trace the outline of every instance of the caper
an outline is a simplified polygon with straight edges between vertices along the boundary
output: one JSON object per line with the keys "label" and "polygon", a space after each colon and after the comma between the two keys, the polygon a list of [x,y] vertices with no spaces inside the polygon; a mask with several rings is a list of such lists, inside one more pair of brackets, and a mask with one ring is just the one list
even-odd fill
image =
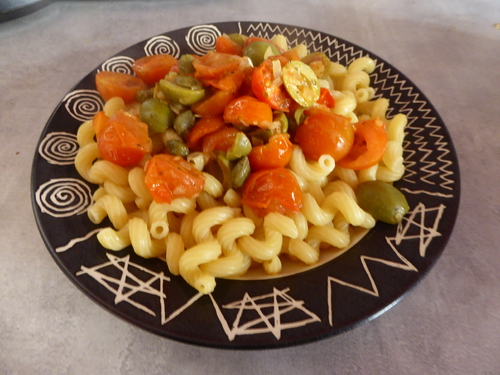
{"label": "caper", "polygon": [[195,117],[193,113],[189,110],[185,111],[180,114],[175,118],[173,126],[175,131],[185,140],[186,140],[190,130],[194,125],[195,121]]}
{"label": "caper", "polygon": [[142,90],[139,90],[136,95],[136,101],[140,103],[142,103],[149,99],[153,98],[154,96],[154,89],[146,89]]}
{"label": "caper", "polygon": [[409,205],[403,193],[391,184],[381,181],[367,181],[359,185],[356,190],[356,196],[360,207],[371,215],[377,220],[390,224],[397,224],[401,222],[403,217],[409,210]]}
{"label": "caper", "polygon": [[188,154],[189,156],[189,148],[181,141],[173,139],[169,140],[165,143],[165,145],[166,149],[169,154],[176,156],[187,157]]}
{"label": "caper", "polygon": [[232,188],[237,189],[241,187],[245,182],[250,174],[251,170],[249,160],[247,156],[244,156],[234,165],[230,172],[231,186]]}
{"label": "caper", "polygon": [[255,67],[259,66],[267,57],[274,55],[279,55],[280,53],[279,49],[273,44],[268,42],[262,41],[256,41],[249,44],[244,48],[243,55],[249,57]]}
{"label": "caper", "polygon": [[220,152],[216,154],[216,161],[219,168],[218,173],[219,171],[222,178],[221,177],[221,182],[225,190],[226,190],[232,187],[231,176],[231,163],[223,152]]}
{"label": "caper", "polygon": [[148,125],[149,131],[151,134],[163,132],[169,127],[172,126],[174,120],[175,114],[171,110],[167,104],[156,98],[151,98],[143,102],[139,111],[139,116],[140,120]]}

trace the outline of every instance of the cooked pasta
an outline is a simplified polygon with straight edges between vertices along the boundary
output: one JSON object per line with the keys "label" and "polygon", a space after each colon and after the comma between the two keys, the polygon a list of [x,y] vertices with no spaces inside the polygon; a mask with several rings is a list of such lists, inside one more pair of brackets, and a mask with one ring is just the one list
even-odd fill
{"label": "cooked pasta", "polygon": [[[381,121],[386,124],[387,142],[381,158],[372,165],[357,169],[340,166],[332,155],[325,153],[313,161],[297,143],[293,144],[289,160],[282,166],[297,185],[302,198],[300,208],[290,211],[260,211],[249,205],[245,193],[246,185],[235,182],[233,174],[224,174],[248,156],[251,164],[239,164],[240,172],[249,168],[255,172],[248,150],[241,154],[248,143],[252,151],[267,141],[254,131],[244,132],[245,124],[240,124],[231,130],[225,117],[222,128],[228,133],[237,131],[244,134],[239,149],[234,142],[230,149],[217,148],[216,140],[199,139],[198,143],[189,138],[190,131],[176,123],[155,134],[149,129],[150,150],[134,163],[120,165],[107,159],[96,141],[102,129],[95,119],[86,121],[78,128],[77,141],[80,147],[75,159],[75,168],[84,179],[99,186],[93,194],[94,203],[87,211],[91,223],[100,224],[107,218],[112,226],[100,229],[96,239],[107,249],[117,251],[130,247],[141,257],[164,259],[170,273],[183,278],[200,293],[211,293],[216,285],[216,278],[236,278],[258,269],[269,275],[279,275],[290,261],[310,266],[319,263],[324,248],[334,248],[339,253],[349,248],[354,228],[373,228],[376,220],[358,204],[355,192],[360,183],[377,180],[392,183],[404,175],[403,144],[407,119],[403,113],[390,118],[390,101],[375,94],[370,75],[376,68],[376,61],[367,56],[356,59],[348,67],[334,61],[316,60],[311,63],[321,88],[330,94],[335,104],[327,110],[334,114],[344,116],[355,126],[358,121]],[[176,165],[179,170],[190,167],[199,173],[204,185],[194,193],[188,193],[195,184],[178,185],[178,195],[167,201],[158,200],[158,194],[147,181],[150,166],[158,155],[167,154],[168,142],[172,144],[192,143],[187,153],[182,154],[184,164]],[[137,119],[144,105],[138,102],[128,103],[116,96],[106,100],[102,113],[109,119],[122,115]],[[277,35],[271,40],[283,50],[290,50],[303,60],[310,52],[304,43],[291,48],[283,35]],[[168,105],[174,117],[188,108],[170,100],[157,85],[153,93],[154,99]],[[296,113],[287,115],[300,125],[309,108],[304,105]],[[268,129],[276,135],[287,131],[273,118]],[[284,83],[277,60],[272,63],[275,82]],[[242,59],[240,67],[249,66],[249,59]],[[274,53],[269,48],[264,58]],[[144,146],[137,140],[135,147]],[[204,116],[196,114],[195,121]],[[214,149],[206,147],[211,141]],[[264,188],[258,195],[265,195]]]}

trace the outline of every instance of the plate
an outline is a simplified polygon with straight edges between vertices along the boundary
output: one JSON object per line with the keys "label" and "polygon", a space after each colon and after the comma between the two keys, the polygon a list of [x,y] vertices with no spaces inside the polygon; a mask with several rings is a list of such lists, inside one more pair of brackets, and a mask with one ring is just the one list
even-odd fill
{"label": "plate", "polygon": [[[42,237],[51,255],[68,278],[88,296],[106,309],[129,322],[161,336],[187,343],[211,347],[238,349],[278,348],[310,342],[342,333],[378,316],[400,301],[428,272],[442,253],[451,235],[458,211],[460,190],[459,167],[451,138],[441,118],[424,94],[403,74],[383,59],[366,50],[340,38],[313,30],[282,24],[255,22],[228,22],[192,26],[158,35],[131,46],[100,64],[74,87],[60,102],[43,131],[34,157],[32,173],[32,198],[35,217]],[[80,124],[102,108],[103,104],[95,88],[94,77],[101,70],[132,72],[131,65],[134,59],[150,54],[167,53],[178,57],[185,53],[203,54],[214,47],[216,37],[225,33],[239,33],[251,36],[271,37],[277,34],[284,34],[292,45],[305,42],[311,51],[323,51],[334,61],[347,65],[360,56],[368,56],[376,60],[376,67],[370,77],[377,94],[390,99],[389,114],[404,113],[409,118],[404,145],[405,176],[396,184],[405,194],[412,208],[402,223],[396,226],[379,223],[351,249],[332,261],[298,274],[261,280],[218,280],[216,290],[210,295],[200,295],[182,279],[170,274],[165,263],[158,259],[142,259],[129,248],[118,252],[107,251],[99,245],[95,235],[106,223],[96,226],[89,221],[86,212],[91,203],[91,194],[96,188],[80,178],[73,165],[77,150],[76,133]]]}

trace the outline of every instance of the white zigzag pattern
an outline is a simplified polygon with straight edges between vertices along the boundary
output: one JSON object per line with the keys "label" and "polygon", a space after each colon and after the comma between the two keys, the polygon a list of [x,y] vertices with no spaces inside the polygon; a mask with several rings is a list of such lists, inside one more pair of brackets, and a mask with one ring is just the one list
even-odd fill
{"label": "white zigzag pattern", "polygon": [[[377,65],[381,73],[387,73],[387,78],[381,79],[378,74],[374,74],[374,84],[381,84],[383,90],[388,91],[391,99],[397,104],[401,106],[397,111],[407,114],[409,121],[407,129],[413,129],[413,136],[418,139],[414,142],[418,147],[418,151],[425,153],[420,162],[426,164],[419,170],[426,174],[420,180],[434,186],[436,184],[430,180],[434,175],[439,174],[442,181],[440,187],[450,190],[454,181],[448,177],[454,173],[446,169],[453,163],[445,158],[450,152],[447,147],[447,142],[443,142],[444,136],[437,134],[441,126],[434,125],[437,117],[429,116],[431,109],[426,108],[427,102],[419,98],[421,94],[413,92],[413,86],[406,86],[407,82],[405,79],[401,79],[397,73],[390,75],[391,71],[390,67],[384,68],[384,62]],[[408,151],[405,160],[407,174],[403,177],[406,182],[417,183],[412,178],[416,176],[417,172],[411,169],[418,164],[410,159],[415,156],[416,152]],[[429,136],[436,138],[437,149],[431,149],[427,147],[428,142],[425,140],[425,136],[420,134],[430,129]],[[443,164],[436,171],[437,162],[426,160],[435,152],[439,153],[437,160]],[[413,125],[418,118],[426,121],[423,127],[414,127]],[[412,109],[408,107],[411,103],[420,105],[414,114]],[[413,98],[413,100],[401,100],[405,91],[408,98]],[[391,79],[395,83],[388,83]],[[405,147],[409,144],[405,142]]]}
{"label": "white zigzag pattern", "polygon": [[[402,241],[413,241],[418,240],[419,255],[425,258],[427,249],[433,239],[442,236],[438,229],[443,214],[446,207],[443,204],[436,207],[427,208],[423,203],[419,203],[409,214],[409,216],[404,218],[402,223],[398,224],[395,237],[386,237],[386,241],[390,249],[402,262],[398,262],[392,261],[378,257],[374,257],[363,255],[359,257],[364,270],[370,282],[371,288],[367,288],[330,276],[327,277],[328,289],[327,287],[329,324],[333,326],[332,283],[349,287],[376,297],[380,296],[378,287],[368,266],[368,261],[375,262],[406,271],[418,272],[418,269],[397,250],[396,246],[401,245]],[[426,218],[429,214],[433,219],[430,226]],[[377,317],[388,309],[393,305],[389,305],[383,310],[378,313]],[[417,227],[417,231],[413,230]]]}

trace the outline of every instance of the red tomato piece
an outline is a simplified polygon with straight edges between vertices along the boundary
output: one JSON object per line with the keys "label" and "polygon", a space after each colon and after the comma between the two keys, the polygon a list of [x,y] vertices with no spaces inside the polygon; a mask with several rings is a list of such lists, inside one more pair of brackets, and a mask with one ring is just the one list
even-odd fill
{"label": "red tomato piece", "polygon": [[386,148],[388,138],[384,122],[378,120],[370,120],[359,122],[355,125],[356,129],[355,132],[353,145],[349,153],[343,159],[339,160],[337,164],[341,167],[356,170],[362,170],[373,166],[379,162],[382,158]]}
{"label": "red tomato piece", "polygon": [[264,128],[270,128],[273,121],[273,113],[271,107],[266,103],[262,102],[255,98],[250,96],[241,96],[228,104],[224,111],[223,119],[227,122],[236,125],[250,126],[252,125]]}
{"label": "red tomato piece", "polygon": [[232,40],[227,36],[219,36],[216,40],[216,45],[215,47],[217,52],[237,55],[242,57],[243,53],[243,47],[239,45],[239,44]]}
{"label": "red tomato piece", "polygon": [[154,156],[147,164],[145,170],[146,171],[145,182],[148,189],[157,203],[171,203],[174,199],[181,198],[196,198],[205,186],[205,178],[201,172],[181,157],[165,154],[160,154]]}
{"label": "red tomato piece", "polygon": [[92,122],[93,127],[96,135],[99,135],[106,125],[109,120],[109,118],[105,113],[104,111],[101,111],[94,115]]}
{"label": "red tomato piece", "polygon": [[218,79],[229,72],[236,71],[240,65],[242,59],[240,56],[212,51],[203,56],[197,58],[192,62],[195,69],[195,78],[204,79]]}
{"label": "red tomato piece", "polygon": [[152,55],[140,58],[135,61],[132,67],[137,76],[143,80],[143,82],[149,85],[153,85],[157,82],[162,79],[170,72],[172,68],[178,64],[177,59],[171,55]]}
{"label": "red tomato piece", "polygon": [[224,121],[221,117],[203,117],[196,121],[196,122],[192,129],[189,131],[186,143],[187,147],[191,150],[196,150],[200,149],[203,137],[209,134],[223,129],[226,125]]}
{"label": "red tomato piece", "polygon": [[[252,76],[252,90],[256,97],[262,101],[270,105],[273,109],[285,112],[289,111],[292,100],[286,93],[286,90],[282,90],[282,84],[278,85],[274,83],[275,78],[274,76],[273,59],[268,59],[258,66]],[[278,59],[274,59],[274,61],[279,61]]]}
{"label": "red tomato piece", "polygon": [[318,160],[322,155],[326,154],[330,155],[337,161],[342,159],[350,152],[354,139],[354,129],[349,119],[343,116],[333,114],[321,113],[315,113],[307,118],[298,128],[295,136],[295,140],[301,148],[306,158],[313,160]]}
{"label": "red tomato piece", "polygon": [[273,212],[284,214],[291,214],[301,210],[303,197],[301,189],[294,175],[288,170],[284,168],[277,168],[275,169],[258,171],[251,174],[243,187],[242,198],[241,203],[251,208],[261,217]]}
{"label": "red tomato piece", "polygon": [[293,150],[293,144],[290,142],[288,134],[276,134],[270,138],[268,144],[254,147],[248,156],[251,168],[254,171],[266,169],[272,169],[286,166],[291,158]]}
{"label": "red tomato piece", "polygon": [[334,108],[335,104],[335,99],[331,93],[327,88],[322,87],[320,90],[320,97],[316,103],[324,105],[329,108]]}
{"label": "red tomato piece", "polygon": [[202,151],[205,153],[209,153],[215,150],[226,151],[232,146],[235,140],[237,134],[239,130],[233,127],[227,127],[222,129],[215,132],[209,134],[203,137],[202,146]]}
{"label": "red tomato piece", "polygon": [[243,71],[237,70],[222,75],[219,79],[212,79],[208,80],[203,78],[202,81],[205,86],[212,86],[218,89],[225,91],[229,91],[234,93],[238,91],[240,88],[244,78]]}
{"label": "red tomato piece", "polygon": [[136,164],[148,153],[152,152],[152,141],[148,135],[148,126],[136,117],[120,110],[116,115],[108,119],[107,123],[99,125],[99,131],[97,134],[97,143],[100,155],[104,159],[121,166],[128,166]]}
{"label": "red tomato piece", "polygon": [[126,104],[134,102],[136,97],[137,92],[146,88],[146,84],[139,78],[133,75],[122,73],[106,71],[102,71],[96,74],[95,81],[97,90],[103,99],[107,101],[113,97],[119,97],[123,99]]}
{"label": "red tomato piece", "polygon": [[212,94],[195,103],[191,106],[191,110],[195,113],[202,116],[218,116],[223,114],[226,107],[229,103],[237,97],[237,93],[229,91],[219,90],[215,90]]}

